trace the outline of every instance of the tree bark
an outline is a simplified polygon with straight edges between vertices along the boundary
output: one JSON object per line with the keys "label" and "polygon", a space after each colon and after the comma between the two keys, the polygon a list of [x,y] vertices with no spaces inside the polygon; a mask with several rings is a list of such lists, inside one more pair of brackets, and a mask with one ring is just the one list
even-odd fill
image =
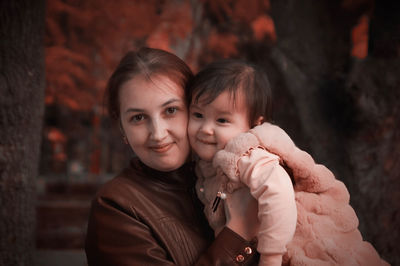
{"label": "tree bark", "polygon": [[294,106],[301,122],[300,134],[304,134],[316,162],[325,164],[335,173],[336,177],[345,183],[351,195],[351,202],[360,220],[359,228],[365,240],[371,242],[383,258],[393,265],[399,264],[398,227],[400,220],[399,214],[400,154],[400,110],[398,106],[400,81],[399,74],[400,29],[398,3],[383,1],[376,1],[370,28],[370,49],[368,58],[360,61],[351,58],[351,30],[366,7],[361,5],[357,10],[345,10],[340,5],[341,1],[309,1],[271,0],[272,14],[275,24],[278,43],[272,49],[270,55],[285,83],[286,89],[294,100]]}
{"label": "tree bark", "polygon": [[400,249],[398,243],[400,235],[399,227],[400,221],[400,110],[399,102],[400,96],[400,23],[400,3],[384,0],[375,2],[375,7],[370,21],[369,44],[369,56],[364,60],[355,62],[347,83],[355,101],[356,113],[356,119],[360,127],[349,143],[348,149],[354,172],[351,190],[352,194],[352,203],[361,221],[360,228],[365,238],[373,244],[385,259],[393,265],[400,265]]}
{"label": "tree bark", "polygon": [[347,150],[349,154],[350,162],[353,168],[353,175],[349,176],[351,203],[355,210],[360,221],[359,228],[365,240],[371,242],[383,258],[393,265],[400,265],[400,249],[398,243],[400,232],[398,226],[400,222],[400,125],[400,110],[398,102],[400,95],[400,78],[399,74],[400,60],[395,58],[391,59],[375,58],[371,57],[356,63],[349,81],[349,86],[352,90],[357,100],[355,104],[357,120],[361,126],[356,133],[348,142]]}
{"label": "tree bark", "polygon": [[311,154],[315,157],[317,162],[327,165],[336,175],[340,179],[349,174],[350,169],[346,162],[347,154],[343,146],[350,127],[347,114],[351,111],[351,106],[345,105],[342,98],[346,96],[345,87],[345,78],[350,62],[349,53],[351,45],[350,38],[350,30],[355,21],[350,15],[343,12],[338,1],[278,1],[271,0],[271,7],[272,16],[274,20],[277,34],[277,44],[271,49],[271,57],[286,82],[285,86],[295,101],[293,108],[296,108],[302,125],[301,129],[309,143]]}
{"label": "tree bark", "polygon": [[35,222],[35,179],[37,175],[40,147],[44,106],[44,26],[45,4],[43,0],[34,1],[26,0],[14,0],[12,1],[1,1],[0,6],[0,156],[0,265],[33,265],[34,236]]}

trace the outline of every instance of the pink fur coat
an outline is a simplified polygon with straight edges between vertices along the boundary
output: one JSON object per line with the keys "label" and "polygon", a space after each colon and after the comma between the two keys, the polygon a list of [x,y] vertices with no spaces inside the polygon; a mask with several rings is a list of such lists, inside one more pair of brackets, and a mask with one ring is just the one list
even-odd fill
{"label": "pink fur coat", "polygon": [[304,266],[344,265],[348,266],[353,265],[371,266],[390,265],[379,257],[379,255],[370,243],[363,241],[361,234],[358,229],[358,217],[349,203],[350,195],[344,184],[335,178],[332,172],[322,164],[316,164],[311,156],[298,148],[284,130],[277,126],[268,123],[264,123],[237,137],[229,142],[224,149],[216,154],[213,161],[214,167],[219,168],[227,175],[230,180],[237,181],[238,177],[237,165],[239,160],[249,149],[261,146],[265,148],[270,152],[279,156],[281,160],[292,172],[295,184],[294,186],[297,209],[297,223],[294,236],[287,246],[287,251],[283,257],[283,265]]}

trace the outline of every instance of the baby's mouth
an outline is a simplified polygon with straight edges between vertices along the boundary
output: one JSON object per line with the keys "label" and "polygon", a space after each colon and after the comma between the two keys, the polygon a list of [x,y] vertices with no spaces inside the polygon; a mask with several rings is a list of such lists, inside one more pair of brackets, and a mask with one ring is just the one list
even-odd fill
{"label": "baby's mouth", "polygon": [[207,140],[198,139],[199,142],[206,145],[216,145],[216,142],[206,141]]}

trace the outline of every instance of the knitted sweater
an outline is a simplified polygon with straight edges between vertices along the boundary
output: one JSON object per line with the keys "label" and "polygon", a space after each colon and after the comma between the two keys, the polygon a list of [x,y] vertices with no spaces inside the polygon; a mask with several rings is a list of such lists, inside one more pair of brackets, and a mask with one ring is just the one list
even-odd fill
{"label": "knitted sweater", "polygon": [[332,172],[321,164],[316,164],[311,156],[298,148],[284,130],[272,124],[264,123],[237,137],[229,142],[224,149],[218,152],[214,158],[214,166],[220,168],[230,179],[236,181],[240,178],[240,158],[248,151],[248,147],[255,147],[262,146],[272,153],[278,155],[284,164],[292,171],[297,209],[297,224],[295,233],[293,238],[287,246],[287,251],[283,257],[283,265],[291,265],[296,266],[305,265],[309,266],[334,265],[361,265],[365,266],[390,265],[382,259],[370,243],[363,241],[361,234],[358,229],[358,219],[353,209],[349,204],[350,197],[348,191],[343,183],[335,178]]}

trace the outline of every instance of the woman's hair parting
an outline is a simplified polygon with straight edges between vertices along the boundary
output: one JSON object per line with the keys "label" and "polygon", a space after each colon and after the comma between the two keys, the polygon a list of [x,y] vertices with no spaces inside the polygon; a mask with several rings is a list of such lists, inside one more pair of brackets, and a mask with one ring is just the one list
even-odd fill
{"label": "woman's hair parting", "polygon": [[238,93],[241,89],[246,98],[245,102],[249,112],[248,116],[251,128],[253,127],[260,116],[264,117],[264,121],[271,121],[272,117],[272,96],[271,87],[266,73],[260,67],[245,61],[232,59],[224,59],[226,60],[217,61],[208,65],[190,80],[186,88],[186,98],[189,104],[201,102],[205,104],[208,104],[215,100],[222,92],[229,91],[234,101]]}
{"label": "woman's hair parting", "polygon": [[153,75],[159,75],[166,76],[184,89],[187,83],[193,76],[192,72],[185,62],[175,55],[163,50],[145,47],[135,51],[130,51],[122,58],[109,80],[105,91],[106,103],[109,114],[113,119],[118,120],[120,116],[120,107],[119,96],[122,85],[128,81],[138,76],[141,76],[150,80]]}

